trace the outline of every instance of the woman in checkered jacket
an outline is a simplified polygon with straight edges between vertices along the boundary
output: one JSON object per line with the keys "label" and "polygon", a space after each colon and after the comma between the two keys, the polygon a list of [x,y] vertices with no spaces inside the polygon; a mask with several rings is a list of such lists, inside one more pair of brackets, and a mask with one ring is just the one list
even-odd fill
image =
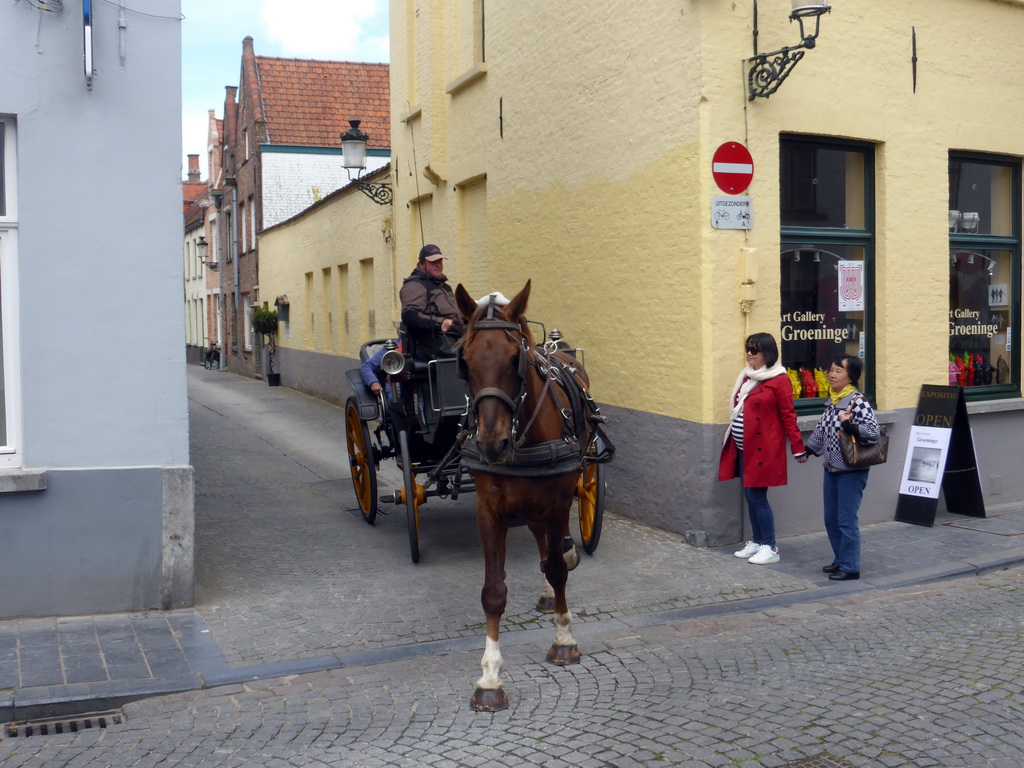
{"label": "woman in checkered jacket", "polygon": [[823,568],[831,581],[858,579],[860,575],[860,537],[858,517],[859,509],[868,477],[868,469],[848,466],[843,460],[837,431],[842,429],[867,445],[878,440],[879,428],[873,410],[857,386],[862,369],[860,359],[843,354],[834,360],[827,373],[830,386],[829,396],[830,400],[814,431],[806,443],[808,453],[824,457],[823,497],[824,501],[824,523],[834,554],[833,562]]}

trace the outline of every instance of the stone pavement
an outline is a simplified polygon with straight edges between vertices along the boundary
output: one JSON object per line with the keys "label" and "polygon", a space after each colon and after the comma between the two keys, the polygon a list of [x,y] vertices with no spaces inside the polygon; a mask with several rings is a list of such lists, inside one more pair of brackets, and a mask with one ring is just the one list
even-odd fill
{"label": "stone pavement", "polygon": [[[286,389],[225,373],[189,366],[192,459],[196,474],[197,607],[192,610],[0,622],[0,723],[114,708],[132,700],[175,692],[197,691],[298,675],[324,675],[339,680],[373,676],[376,667],[414,661],[428,674],[445,654],[478,659],[484,636],[479,594],[483,574],[470,496],[454,501],[432,499],[422,511],[419,565],[410,563],[404,510],[393,506],[371,527],[363,522],[351,494],[340,408]],[[577,620],[573,628],[586,654],[655,636],[666,629],[770,610],[775,611],[993,570],[1024,562],[1024,509],[992,508],[986,520],[943,514],[932,529],[891,522],[863,529],[863,577],[858,582],[832,583],[819,569],[831,556],[823,532],[781,540],[782,562],[769,566],[752,566],[731,556],[734,547],[696,550],[674,535],[607,513],[600,547],[570,576],[570,605]],[[541,586],[534,544],[526,529],[512,529],[508,549],[509,607],[503,622],[502,644],[508,655],[543,652],[551,640],[550,620],[532,611]],[[381,493],[401,483],[393,466],[381,466]],[[466,667],[466,692],[472,687],[476,662]]]}

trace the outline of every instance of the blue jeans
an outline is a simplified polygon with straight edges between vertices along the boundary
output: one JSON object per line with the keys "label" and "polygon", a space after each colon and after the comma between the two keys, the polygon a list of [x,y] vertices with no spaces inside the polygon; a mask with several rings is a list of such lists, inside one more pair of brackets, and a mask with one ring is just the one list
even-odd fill
{"label": "blue jeans", "polygon": [[859,509],[868,477],[868,470],[837,473],[824,472],[823,489],[824,511],[824,522],[827,534],[834,553],[834,561],[842,571],[849,573],[859,573],[861,565],[860,560],[860,535],[858,517]]}
{"label": "blue jeans", "polygon": [[[744,485],[743,491],[747,504],[751,528],[752,541],[757,544],[776,548],[775,530],[773,511],[767,499],[768,487],[748,487]],[[738,462],[739,475],[742,483],[742,452],[740,452]]]}

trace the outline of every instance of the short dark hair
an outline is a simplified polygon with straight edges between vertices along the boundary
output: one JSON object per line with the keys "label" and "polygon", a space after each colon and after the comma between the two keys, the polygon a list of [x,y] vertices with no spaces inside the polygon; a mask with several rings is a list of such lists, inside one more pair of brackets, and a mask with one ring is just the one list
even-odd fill
{"label": "short dark hair", "polygon": [[766,367],[771,368],[777,363],[779,355],[777,344],[773,336],[767,333],[755,333],[747,337],[745,343],[745,348],[756,353],[759,352],[764,355]]}
{"label": "short dark hair", "polygon": [[858,358],[850,355],[838,355],[832,362],[833,365],[837,365],[845,369],[853,386],[858,386],[858,382],[864,366]]}

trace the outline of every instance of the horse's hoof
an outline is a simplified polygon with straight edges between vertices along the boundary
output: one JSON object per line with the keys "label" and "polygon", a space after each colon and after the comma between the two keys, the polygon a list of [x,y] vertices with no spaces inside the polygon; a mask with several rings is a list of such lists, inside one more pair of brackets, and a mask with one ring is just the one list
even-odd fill
{"label": "horse's hoof", "polygon": [[563,666],[579,663],[581,656],[577,645],[567,646],[552,645],[551,649],[547,652],[547,661],[553,664]]}
{"label": "horse's hoof", "polygon": [[491,712],[495,712],[503,710],[508,707],[508,698],[503,688],[493,689],[487,689],[477,688],[471,698],[471,708],[476,711]]}
{"label": "horse's hoof", "polygon": [[547,614],[555,614],[555,597],[540,597],[534,610],[540,613]]}

